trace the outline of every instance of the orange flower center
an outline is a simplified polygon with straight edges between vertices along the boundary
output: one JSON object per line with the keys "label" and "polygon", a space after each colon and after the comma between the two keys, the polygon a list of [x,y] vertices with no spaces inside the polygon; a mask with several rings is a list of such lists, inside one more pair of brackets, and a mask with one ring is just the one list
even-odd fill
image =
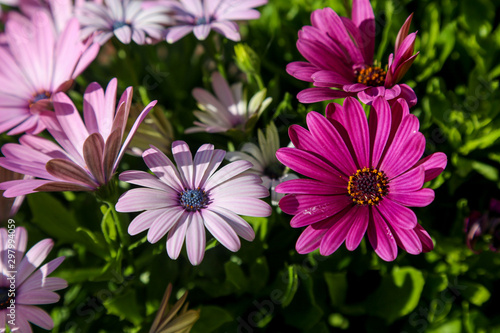
{"label": "orange flower center", "polygon": [[356,77],[357,82],[369,86],[373,86],[375,87],[384,85],[387,72],[380,67],[376,66],[371,66],[355,71]]}
{"label": "orange flower center", "polygon": [[347,188],[348,192],[351,197],[353,202],[361,206],[369,205],[373,206],[377,206],[380,202],[389,192],[388,178],[383,171],[380,171],[374,168],[365,168],[356,170],[356,173],[349,177],[348,187]]}

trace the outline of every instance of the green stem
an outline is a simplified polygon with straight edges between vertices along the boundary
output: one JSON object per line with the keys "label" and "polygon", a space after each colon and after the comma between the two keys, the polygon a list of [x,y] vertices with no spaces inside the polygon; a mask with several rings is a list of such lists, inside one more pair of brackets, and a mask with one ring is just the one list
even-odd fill
{"label": "green stem", "polygon": [[[129,245],[130,241],[130,238],[126,230],[127,229],[126,222],[121,219],[120,216],[116,210],[114,204],[108,201],[105,201],[111,211],[111,212],[113,216],[113,220],[115,221],[118,234],[121,240],[121,247],[125,248]],[[128,250],[124,252],[128,253]]]}

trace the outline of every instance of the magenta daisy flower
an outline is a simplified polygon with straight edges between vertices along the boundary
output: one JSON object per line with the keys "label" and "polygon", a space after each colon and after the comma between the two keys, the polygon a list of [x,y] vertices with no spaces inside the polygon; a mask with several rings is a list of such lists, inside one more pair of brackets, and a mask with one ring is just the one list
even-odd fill
{"label": "magenta daisy flower", "polygon": [[413,255],[433,249],[432,240],[424,229],[418,224],[416,215],[409,207],[424,207],[434,200],[434,190],[422,187],[423,183],[437,177],[446,166],[447,158],[443,153],[435,153],[420,160],[425,148],[425,137],[418,131],[419,125],[418,119],[410,113],[407,103],[402,99],[398,99],[391,108],[386,100],[381,97],[376,98],[371,108],[369,123],[360,102],[349,96],[342,106],[332,103],[327,106],[326,118],[315,112],[310,112],[307,117],[308,130],[293,124],[288,131],[295,148],[282,148],[277,151],[277,159],[295,171],[313,179],[291,180],[278,185],[275,191],[289,194],[279,201],[280,208],[286,213],[293,215],[291,226],[295,228],[307,226],[297,241],[296,248],[299,253],[307,253],[319,248],[322,255],[331,255],[344,241],[349,251],[356,249],[365,233],[377,254],[386,261],[394,260],[397,255],[397,245]]}
{"label": "magenta daisy flower", "polygon": [[[1,270],[0,281],[0,330],[4,331],[7,324],[12,332],[20,332],[25,333],[32,332],[29,322],[50,331],[55,325],[49,314],[35,305],[56,303],[60,298],[56,291],[67,287],[67,282],[60,278],[48,276],[64,261],[65,257],[59,257],[45,264],[37,270],[41,263],[46,259],[54,244],[51,239],[44,239],[36,244],[25,254],[27,242],[27,232],[22,226],[8,231],[5,227],[0,229],[0,266]],[[14,324],[10,315],[15,306]],[[12,264],[13,260],[8,254],[15,254],[15,264]],[[13,281],[16,288],[10,287]]]}
{"label": "magenta daisy flower", "polygon": [[297,48],[307,61],[299,61],[288,64],[286,69],[289,74],[300,80],[311,82],[315,87],[303,90],[296,96],[301,103],[310,103],[356,95],[364,104],[371,104],[377,96],[381,96],[388,100],[394,100],[398,98],[404,98],[410,107],[416,104],[417,98],[413,90],[407,84],[398,84],[411,65],[418,54],[413,55],[416,33],[408,34],[412,16],[410,15],[400,30],[396,39],[395,52],[389,56],[387,68],[385,70],[374,62],[375,30],[375,20],[373,11],[369,0],[353,0],[352,11],[352,18],[339,17],[337,13],[330,8],[319,9],[313,12],[311,16],[312,26],[304,26],[299,33]]}
{"label": "magenta daisy flower", "polygon": [[81,43],[79,36],[80,32],[78,21],[74,19],[70,20],[61,34],[57,35],[53,23],[46,12],[42,11],[29,20],[21,15],[11,15],[7,21],[5,35],[8,44],[0,46],[0,57],[2,65],[0,69],[0,133],[10,130],[9,135],[19,134],[25,132],[35,134],[40,132],[46,127],[40,120],[40,112],[47,109],[51,110],[51,98],[56,92],[68,90],[73,81],[95,58],[99,50],[99,44]]}
{"label": "magenta daisy flower", "polygon": [[117,80],[113,78],[108,85],[105,93],[98,83],[91,83],[85,91],[83,106],[84,122],[72,101],[63,93],[58,93],[53,96],[54,112],[42,112],[42,120],[51,134],[60,146],[49,140],[28,134],[20,137],[20,144],[6,143],[2,148],[2,152],[5,157],[0,157],[0,165],[10,170],[38,178],[34,179],[8,181],[0,184],[0,189],[5,191],[4,196],[11,197],[42,191],[94,191],[108,183],[116,170],[136,130],[156,102],[151,102],[138,117],[123,144],[122,141],[132,101],[132,87],[127,88],[122,95],[115,112]]}
{"label": "magenta daisy flower", "polygon": [[174,1],[164,1],[174,11],[173,16],[176,25],[167,29],[166,34],[166,41],[169,43],[174,43],[192,31],[198,40],[203,40],[207,38],[211,30],[213,30],[231,40],[236,41],[240,41],[239,26],[234,21],[250,20],[260,18],[260,13],[253,8],[267,4],[267,0],[184,0]]}
{"label": "magenta daisy flower", "polygon": [[146,211],[136,217],[129,226],[128,234],[135,235],[148,229],[147,239],[151,243],[155,243],[168,233],[166,245],[168,255],[173,259],[178,259],[185,238],[188,257],[192,265],[198,265],[203,260],[206,242],[205,227],[223,245],[231,251],[236,252],[241,246],[238,235],[251,242],[255,236],[253,229],[240,215],[263,217],[271,215],[271,207],[259,198],[267,197],[270,193],[261,183],[261,178],[256,174],[243,174],[253,166],[249,161],[239,161],[233,162],[216,171],[224,158],[226,152],[215,148],[210,144],[201,145],[193,159],[188,145],[182,141],[175,141],[172,145],[172,154],[177,167],[160,151],[154,146],[143,153],[144,160],[154,175],[141,171],[126,171],[120,174],[120,180],[144,187],[129,190],[120,197],[115,210],[122,212]]}
{"label": "magenta daisy flower", "polygon": [[104,0],[104,3],[91,2],[87,2],[78,8],[77,15],[82,26],[82,37],[84,38],[98,32],[94,39],[102,45],[114,35],[121,42],[128,45],[132,40],[138,44],[144,44],[152,39],[160,41],[163,37],[164,25],[172,23],[172,20],[168,14],[169,8],[165,6],[160,5],[161,2],[132,0]]}

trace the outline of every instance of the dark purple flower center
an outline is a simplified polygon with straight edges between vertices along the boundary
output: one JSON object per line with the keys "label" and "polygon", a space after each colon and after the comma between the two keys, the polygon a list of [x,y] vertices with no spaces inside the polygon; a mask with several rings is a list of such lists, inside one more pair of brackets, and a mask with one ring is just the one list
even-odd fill
{"label": "dark purple flower center", "polygon": [[179,201],[182,207],[186,210],[191,212],[194,211],[198,211],[206,207],[209,202],[209,198],[206,192],[199,188],[192,190],[185,190],[179,194]]}
{"label": "dark purple flower center", "polygon": [[5,287],[0,287],[0,310],[3,310],[7,308],[10,304],[12,299],[15,299],[15,297],[9,297],[9,288]]}
{"label": "dark purple flower center", "polygon": [[380,67],[374,65],[374,66],[367,67],[359,70],[355,71],[357,82],[369,86],[373,86],[375,87],[384,85],[387,72]]}
{"label": "dark purple flower center", "polygon": [[34,96],[30,101],[30,107],[33,103],[34,104],[41,100],[50,98],[51,94],[49,92],[45,91],[40,93],[39,93],[35,95]]}
{"label": "dark purple flower center", "polygon": [[205,17],[200,17],[196,19],[195,24],[198,25],[202,25],[210,23],[213,19],[212,17],[208,18],[208,19]]}
{"label": "dark purple flower center", "polygon": [[383,198],[389,193],[388,179],[384,172],[373,168],[366,168],[358,169],[356,173],[349,177],[348,187],[347,189],[349,194],[352,198],[353,202],[361,206],[369,205],[374,206],[378,205]]}

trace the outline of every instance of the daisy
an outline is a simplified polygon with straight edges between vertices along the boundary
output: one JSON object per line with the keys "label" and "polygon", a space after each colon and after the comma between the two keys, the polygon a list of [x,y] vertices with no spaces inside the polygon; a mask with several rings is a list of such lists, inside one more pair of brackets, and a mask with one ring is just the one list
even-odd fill
{"label": "daisy", "polygon": [[409,207],[424,207],[434,200],[434,190],[422,187],[424,183],[438,176],[446,166],[447,158],[443,153],[435,153],[421,160],[425,147],[425,137],[418,131],[419,125],[418,119],[410,113],[407,103],[399,98],[391,108],[386,100],[381,97],[376,98],[371,109],[369,123],[360,102],[349,96],[342,106],[332,103],[327,106],[326,118],[314,111],[307,115],[308,130],[293,124],[288,131],[295,148],[282,148],[277,151],[277,159],[296,172],[313,179],[291,180],[277,185],[276,192],[289,194],[280,200],[279,206],[286,213],[293,215],[291,226],[295,228],[307,226],[296,243],[298,253],[308,253],[319,248],[321,255],[331,255],[343,242],[350,251],[357,248],[366,232],[374,250],[383,260],[391,261],[396,258],[398,245],[412,255],[431,250],[433,246],[431,238],[417,222],[417,216]]}
{"label": "daisy", "polygon": [[40,121],[40,112],[51,108],[52,97],[56,92],[68,90],[73,81],[95,58],[99,50],[99,44],[81,43],[79,37],[79,25],[76,19],[70,20],[61,34],[57,35],[52,22],[47,13],[42,11],[29,20],[21,15],[11,15],[6,24],[5,36],[8,44],[0,46],[0,57],[2,64],[0,68],[0,133],[10,130],[8,134],[13,135],[25,132],[35,134],[41,132],[46,126]]}
{"label": "daisy", "polygon": [[330,8],[319,9],[313,12],[311,16],[312,26],[304,26],[299,33],[297,48],[307,61],[299,61],[288,64],[286,69],[289,74],[300,80],[311,82],[316,87],[303,90],[296,96],[301,103],[310,103],[356,95],[364,104],[371,104],[377,96],[382,96],[387,100],[394,100],[398,98],[404,98],[410,107],[416,104],[417,98],[413,90],[407,84],[398,84],[419,53],[413,55],[416,33],[408,34],[412,16],[410,15],[399,31],[396,40],[394,54],[389,55],[388,66],[384,69],[373,59],[375,44],[375,20],[373,11],[369,0],[353,0],[352,11],[352,18],[339,17],[337,13]]}
{"label": "daisy", "polygon": [[49,140],[28,134],[20,138],[20,144],[6,143],[2,148],[2,152],[5,157],[0,157],[0,166],[13,171],[35,177],[34,179],[8,181],[0,184],[0,189],[5,191],[4,196],[11,197],[42,191],[95,191],[110,181],[137,128],[157,101],[151,102],[138,117],[122,145],[122,141],[132,100],[132,87],[126,88],[115,110],[117,80],[112,78],[105,92],[98,83],[91,83],[85,91],[83,105],[84,122],[73,103],[65,93],[54,94],[53,101],[55,112],[43,112],[42,120],[50,133],[60,146]]}
{"label": "daisy", "polygon": [[132,40],[136,43],[142,45],[152,40],[161,40],[163,36],[164,25],[172,23],[172,20],[168,14],[169,8],[165,6],[160,5],[160,2],[133,0],[104,0],[104,3],[90,2],[86,2],[77,9],[77,16],[82,26],[82,38],[86,38],[96,32],[95,40],[102,45],[114,35],[124,44],[129,44]]}
{"label": "daisy", "polygon": [[172,145],[172,154],[177,166],[154,146],[143,153],[144,160],[154,175],[141,171],[126,171],[120,174],[120,180],[143,187],[126,191],[119,199],[115,209],[120,212],[131,212],[144,211],[133,220],[129,226],[128,232],[133,236],[148,229],[147,239],[151,243],[155,243],[168,233],[166,244],[167,252],[170,258],[177,260],[185,239],[188,258],[193,265],[198,265],[203,260],[206,242],[205,227],[223,245],[231,251],[236,252],[241,246],[239,236],[250,242],[254,239],[255,234],[252,228],[240,215],[266,217],[271,214],[271,207],[259,198],[267,197],[270,193],[261,183],[261,179],[255,174],[243,174],[253,166],[249,161],[239,161],[233,162],[216,171],[224,158],[226,152],[215,148],[210,143],[200,146],[193,160],[188,144],[182,141],[175,141]]}
{"label": "daisy", "polygon": [[285,181],[298,178],[296,174],[285,172],[284,166],[277,160],[275,152],[280,148],[280,143],[277,129],[273,122],[266,128],[266,136],[259,128],[258,133],[258,141],[259,145],[252,143],[245,143],[239,152],[227,152],[226,159],[230,161],[246,160],[250,162],[254,165],[249,171],[261,176],[263,186],[271,190],[271,203],[276,206],[279,200],[285,195],[274,191],[277,185]]}
{"label": "daisy", "polygon": [[[53,319],[45,311],[34,305],[55,303],[60,299],[59,295],[53,292],[67,287],[67,282],[61,278],[53,277],[48,277],[63,261],[65,257],[59,257],[45,264],[37,270],[41,263],[46,259],[54,244],[51,239],[44,239],[36,244],[24,255],[27,243],[27,231],[22,226],[14,229],[10,228],[8,232],[6,228],[0,228],[0,265],[1,269],[0,282],[0,329],[3,333],[7,323],[12,332],[28,333],[32,331],[29,322],[49,331],[54,327]],[[9,315],[13,308],[15,312],[15,322],[12,326],[12,319]],[[10,287],[13,281],[16,288]],[[15,256],[13,260],[10,255]]]}
{"label": "daisy", "polygon": [[174,43],[192,31],[198,40],[205,40],[208,36],[211,30],[213,30],[227,38],[234,41],[238,41],[242,38],[239,33],[239,27],[234,21],[250,20],[260,18],[260,13],[253,8],[267,4],[267,0],[180,0],[178,1],[165,1],[167,6],[171,7],[174,12],[173,17],[175,21],[175,25],[166,30],[166,41],[169,43]]}
{"label": "daisy", "polygon": [[222,132],[226,132],[231,129],[235,129],[245,131],[247,123],[251,118],[258,118],[269,105],[272,101],[271,97],[266,98],[266,89],[260,91],[252,97],[247,105],[246,95],[243,91],[241,82],[229,86],[227,82],[218,72],[214,72],[211,77],[213,90],[215,92],[215,96],[206,90],[201,88],[195,88],[192,93],[197,102],[201,111],[194,111],[194,115],[200,120],[193,123],[197,126],[186,129],[185,133],[206,132],[213,133]]}

